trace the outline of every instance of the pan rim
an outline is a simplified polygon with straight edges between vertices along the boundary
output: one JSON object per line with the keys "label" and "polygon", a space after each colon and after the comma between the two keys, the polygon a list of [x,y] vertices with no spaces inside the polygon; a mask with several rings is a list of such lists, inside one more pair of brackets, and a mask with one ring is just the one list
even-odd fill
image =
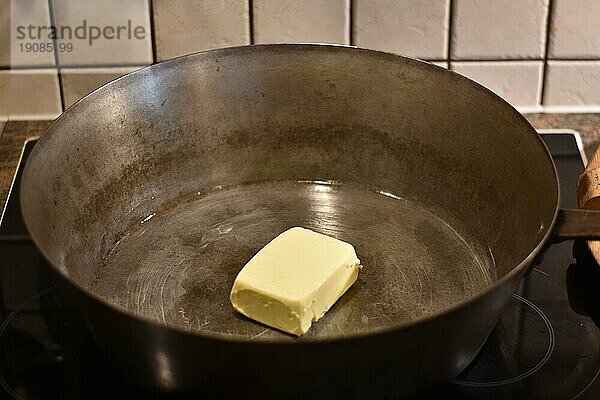
{"label": "pan rim", "polygon": [[482,299],[506,284],[524,271],[541,251],[552,235],[558,216],[561,197],[558,176],[555,164],[546,145],[538,133],[521,113],[516,110],[513,106],[489,89],[460,74],[412,57],[376,50],[347,45],[306,43],[298,44],[275,44],[246,45],[207,50],[181,56],[144,67],[113,80],[89,93],[68,108],[48,126],[32,150],[23,170],[22,178],[24,182],[29,174],[31,162],[39,151],[40,146],[52,132],[53,126],[71,112],[80,103],[85,101],[114,83],[135,74],[141,74],[145,71],[166,64],[175,64],[205,53],[222,53],[246,51],[256,48],[282,50],[286,49],[315,50],[319,49],[326,51],[337,48],[374,54],[378,56],[384,56],[419,64],[426,68],[453,75],[455,79],[466,81],[475,89],[480,90],[495,101],[515,118],[523,123],[545,151],[545,155],[553,170],[555,181],[554,188],[557,194],[552,220],[545,233],[532,250],[506,274],[473,296],[467,297],[443,310],[412,321],[402,322],[392,326],[373,329],[365,332],[336,336],[310,336],[290,341],[290,337],[280,338],[267,338],[255,341],[243,337],[233,336],[217,332],[188,330],[181,326],[164,324],[149,318],[144,317],[117,306],[84,286],[56,265],[50,258],[38,239],[29,228],[30,224],[26,210],[23,206],[23,184],[19,188],[22,213],[24,224],[38,250],[50,266],[60,277],[81,294],[100,304],[111,311],[135,320],[139,323],[151,325],[154,329],[166,329],[174,333],[181,334],[208,341],[223,343],[233,343],[260,346],[266,345],[301,346],[346,342],[394,334],[400,331],[415,328],[456,312],[469,305]]}

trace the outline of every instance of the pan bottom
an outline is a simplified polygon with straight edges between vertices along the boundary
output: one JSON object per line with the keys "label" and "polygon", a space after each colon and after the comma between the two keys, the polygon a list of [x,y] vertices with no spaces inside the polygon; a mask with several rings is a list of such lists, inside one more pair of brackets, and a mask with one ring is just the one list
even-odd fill
{"label": "pan bottom", "polygon": [[454,226],[416,204],[389,194],[354,185],[312,181],[279,181],[258,183],[223,189],[188,200],[144,220],[120,240],[104,260],[91,289],[112,303],[146,318],[196,331],[205,331],[256,340],[271,338],[299,340],[250,320],[235,312],[230,304],[229,291],[238,272],[253,255],[278,234],[293,226],[302,226],[353,243],[364,267],[354,285],[301,340],[315,336],[343,336],[372,331],[416,320],[440,311],[474,295],[494,281],[494,267],[487,249]]}

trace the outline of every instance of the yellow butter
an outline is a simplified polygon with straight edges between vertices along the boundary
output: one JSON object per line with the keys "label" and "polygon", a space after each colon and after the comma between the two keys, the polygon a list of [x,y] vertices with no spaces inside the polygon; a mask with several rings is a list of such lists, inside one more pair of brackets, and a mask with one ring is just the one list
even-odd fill
{"label": "yellow butter", "polygon": [[251,259],[238,274],[233,285],[230,296],[231,303],[236,310],[250,318],[270,326],[295,335],[301,335],[308,331],[313,321],[320,319],[345,291],[356,281],[360,264],[353,246],[348,243],[304,228],[294,227],[282,233],[270,242]]}

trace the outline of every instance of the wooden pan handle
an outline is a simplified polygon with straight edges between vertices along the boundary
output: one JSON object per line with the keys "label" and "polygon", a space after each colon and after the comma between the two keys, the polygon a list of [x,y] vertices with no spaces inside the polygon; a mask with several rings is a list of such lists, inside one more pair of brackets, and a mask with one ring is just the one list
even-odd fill
{"label": "wooden pan handle", "polygon": [[[590,210],[600,210],[600,145],[596,150],[593,156],[588,163],[584,172],[579,178],[577,186],[578,202],[580,208]],[[600,264],[600,241],[588,241],[588,246],[595,258]]]}
{"label": "wooden pan handle", "polygon": [[595,169],[587,170],[579,177],[578,184],[578,194],[579,208],[590,210],[600,210],[600,167]]}

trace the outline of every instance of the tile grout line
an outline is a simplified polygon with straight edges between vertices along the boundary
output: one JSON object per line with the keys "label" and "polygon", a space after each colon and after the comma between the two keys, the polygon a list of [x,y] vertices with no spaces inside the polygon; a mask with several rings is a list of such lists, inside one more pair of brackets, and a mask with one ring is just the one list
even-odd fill
{"label": "tile grout line", "polygon": [[254,25],[254,4],[253,0],[248,0],[248,13],[249,13],[248,17],[249,25],[248,23],[249,35],[249,41],[251,45],[255,44]]}
{"label": "tile grout line", "polygon": [[[61,68],[61,70],[78,69],[97,69],[106,68],[110,69],[129,68],[142,68],[151,64],[133,63],[105,64],[97,63],[99,64],[70,64]],[[29,66],[13,66],[12,68],[8,67],[4,68],[0,67],[0,71],[6,70],[10,71],[29,70],[40,70],[55,69],[55,66],[38,66],[33,65]]]}
{"label": "tile grout line", "polygon": [[[545,61],[545,59],[540,57],[541,58],[478,58],[463,58],[448,60],[450,59],[422,59],[428,61],[441,61],[464,62],[524,62]],[[600,58],[548,58],[547,61],[570,62],[600,62]]]}
{"label": "tile grout line", "polygon": [[[65,98],[63,88],[63,81],[62,70],[59,57],[59,53],[57,47],[57,39],[53,37],[52,41],[54,48],[54,55],[55,65],[57,72],[58,86],[61,105],[61,112],[65,111]],[[47,0],[48,5],[49,17],[50,22],[51,26],[57,26],[53,7],[52,0]]]}
{"label": "tile grout line", "polygon": [[[422,60],[430,62],[465,62],[469,63],[482,62],[524,62],[545,61],[544,58],[486,58],[476,59],[472,58],[452,59],[436,59],[423,58]],[[78,68],[84,69],[103,68],[114,68],[143,67],[147,64],[133,63],[105,64],[98,63],[93,65],[85,64],[71,64],[61,69]],[[10,67],[6,66],[0,66],[0,71],[21,70],[35,70],[54,69],[54,66],[25,65],[21,66],[14,66]],[[600,62],[600,58],[548,58],[547,61],[570,62]]]}
{"label": "tile grout line", "polygon": [[355,44],[355,37],[354,22],[355,18],[354,1],[352,0],[348,0],[348,8],[349,6],[348,13],[348,20],[349,18],[348,25],[349,30],[348,33],[348,42],[350,46],[354,46]]}
{"label": "tile grout line", "polygon": [[156,34],[154,14],[154,0],[147,0],[149,7],[149,14],[150,33],[151,39],[152,61],[153,64],[157,62],[158,57],[157,53]]}
{"label": "tile grout line", "polygon": [[453,71],[452,64],[452,40],[453,29],[454,9],[454,0],[449,0],[448,7],[448,17],[447,36],[447,40],[446,57],[448,64],[448,70]]}
{"label": "tile grout line", "polygon": [[546,61],[554,61],[575,62],[596,62],[600,61],[600,58],[577,58],[559,57],[553,58],[555,57],[550,57],[546,59],[548,60]]}
{"label": "tile grout line", "polygon": [[456,59],[448,60],[446,61],[459,62],[467,62],[471,63],[478,62],[527,62],[544,61],[544,58],[460,58]]}
{"label": "tile grout line", "polygon": [[546,93],[546,81],[548,70],[548,56],[550,43],[549,42],[551,30],[552,18],[554,11],[554,0],[548,0],[548,8],[546,20],[545,33],[545,37],[542,74],[541,81],[541,86],[539,96],[539,105],[543,106],[545,102]]}

